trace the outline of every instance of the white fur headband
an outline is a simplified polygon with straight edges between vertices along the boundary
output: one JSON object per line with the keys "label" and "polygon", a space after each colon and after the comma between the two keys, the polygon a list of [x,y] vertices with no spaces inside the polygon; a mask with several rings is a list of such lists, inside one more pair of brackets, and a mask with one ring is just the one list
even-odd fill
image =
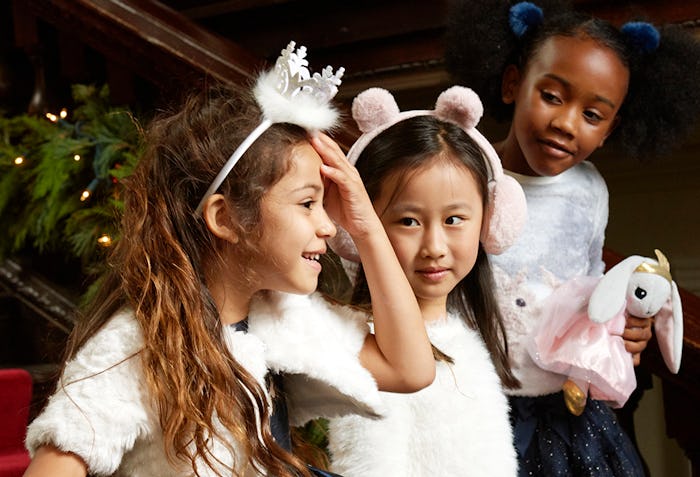
{"label": "white fur headband", "polygon": [[200,214],[207,199],[216,192],[235,165],[250,147],[273,123],[288,123],[300,126],[310,131],[331,129],[337,123],[338,113],[330,102],[337,92],[345,69],[340,67],[335,74],[329,65],[320,73],[310,74],[306,57],[306,47],[302,46],[295,51],[295,42],[291,41],[278,57],[274,69],[262,73],[258,78],[253,90],[254,96],[262,111],[263,118],[261,122],[233,152],[200,201],[195,213]]}

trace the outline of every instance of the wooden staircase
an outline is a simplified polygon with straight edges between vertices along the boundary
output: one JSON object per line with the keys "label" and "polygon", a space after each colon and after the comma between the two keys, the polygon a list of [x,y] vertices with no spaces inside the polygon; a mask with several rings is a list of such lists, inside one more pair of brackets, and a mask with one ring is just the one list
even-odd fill
{"label": "wooden staircase", "polygon": [[46,398],[51,391],[63,356],[63,350],[67,337],[74,325],[76,307],[75,298],[40,275],[31,267],[15,259],[6,259],[0,263],[0,368],[21,368],[29,371],[34,383],[31,407],[29,415],[32,419],[43,405]]}

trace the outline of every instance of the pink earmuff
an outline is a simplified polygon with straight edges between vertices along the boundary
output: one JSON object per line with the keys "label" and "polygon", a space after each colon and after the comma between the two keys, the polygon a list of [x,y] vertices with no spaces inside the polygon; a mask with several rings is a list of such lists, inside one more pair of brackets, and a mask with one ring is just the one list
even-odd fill
{"label": "pink earmuff", "polygon": [[[526,200],[523,192],[516,180],[504,174],[498,155],[489,142],[476,128],[483,113],[483,106],[477,94],[471,89],[460,86],[453,86],[440,94],[434,110],[413,110],[400,112],[392,93],[380,88],[371,88],[359,94],[353,101],[352,114],[362,134],[350,149],[347,156],[349,161],[354,164],[366,146],[383,131],[401,121],[417,116],[431,115],[441,120],[458,125],[481,147],[489,161],[489,199],[481,230],[481,241],[485,251],[490,254],[500,254],[515,242],[526,220]],[[328,242],[332,249],[343,258],[356,262],[360,261],[359,256],[352,240],[345,231],[339,228],[338,234]]]}

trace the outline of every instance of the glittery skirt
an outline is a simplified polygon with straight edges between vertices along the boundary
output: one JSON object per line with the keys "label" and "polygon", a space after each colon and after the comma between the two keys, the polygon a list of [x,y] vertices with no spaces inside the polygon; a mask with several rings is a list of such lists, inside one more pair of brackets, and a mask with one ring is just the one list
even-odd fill
{"label": "glittery skirt", "polygon": [[308,465],[308,468],[314,476],[319,477],[343,477],[338,474],[332,473],[328,471],[319,469],[315,467]]}
{"label": "glittery skirt", "polygon": [[631,441],[620,426],[612,410],[602,401],[589,400],[582,415],[576,417],[566,409],[562,392],[538,397],[510,397],[511,419],[519,462],[519,476],[556,477],[641,477],[645,476],[640,458]]}

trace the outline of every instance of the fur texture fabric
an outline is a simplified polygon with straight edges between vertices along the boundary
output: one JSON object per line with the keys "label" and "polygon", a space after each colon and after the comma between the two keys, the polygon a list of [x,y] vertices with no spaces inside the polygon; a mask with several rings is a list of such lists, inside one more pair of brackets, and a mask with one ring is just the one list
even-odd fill
{"label": "fur texture fabric", "polygon": [[[147,394],[139,351],[144,344],[139,326],[130,312],[117,313],[95,336],[89,340],[74,359],[67,363],[58,388],[43,411],[28,427],[26,445],[32,456],[41,445],[51,444],[62,450],[75,453],[85,461],[91,474],[137,477],[168,477],[192,474],[191,469],[174,467],[166,459],[159,420]],[[366,315],[329,304],[319,297],[307,297],[271,293],[257,298],[251,307],[248,332],[236,331],[231,325],[223,329],[231,355],[265,388],[265,376],[269,370],[291,373],[292,379],[284,388],[289,393],[290,411],[295,423],[302,423],[313,417],[343,415],[352,411],[373,417],[381,413],[381,401],[373,377],[359,363],[358,354],[367,333]],[[212,442],[212,453],[225,464],[231,465],[234,459],[220,442]],[[213,470],[201,463],[197,468],[202,477],[214,476]],[[241,473],[247,477],[260,475],[248,465]],[[236,461],[246,460],[236,451]],[[222,466],[221,475],[228,474]]]}
{"label": "fur texture fabric", "polygon": [[[138,477],[190,475],[191,471],[173,466],[166,459],[158,417],[146,392],[139,351],[143,343],[141,331],[130,312],[116,314],[79,352],[75,359],[67,363],[57,391],[50,399],[47,406],[28,428],[26,444],[32,456],[42,444],[52,444],[62,450],[75,453],[85,461],[91,474]],[[253,335],[236,332],[227,326],[227,339],[235,356],[263,386],[265,370],[264,345]],[[219,459],[230,465],[234,459],[218,443],[211,448]],[[200,464],[199,470],[201,476],[214,476],[211,470]],[[258,475],[251,471],[248,475]]]}
{"label": "fur texture fabric", "polygon": [[336,108],[329,102],[330,98],[321,100],[312,95],[296,95],[293,100],[280,94],[276,89],[280,79],[275,70],[270,70],[260,75],[254,88],[254,94],[258,103],[263,111],[263,115],[276,123],[288,123],[298,125],[310,131],[329,130],[336,126],[339,114]]}
{"label": "fur texture fabric", "polygon": [[307,296],[293,295],[275,292],[266,292],[267,296],[252,303],[248,329],[265,343],[267,350],[267,364],[272,371],[284,373],[285,389],[291,425],[302,425],[312,419],[319,417],[331,418],[348,414],[358,414],[370,417],[376,417],[384,413],[384,409],[376,383],[370,373],[359,362],[359,352],[369,331],[367,323],[368,315],[349,307],[333,304],[318,294]]}
{"label": "fur texture fabric", "polygon": [[454,365],[440,360],[437,365],[435,382],[424,389],[413,394],[380,393],[388,410],[383,419],[373,420],[354,415],[330,420],[329,445],[332,461],[331,470],[347,477],[400,476],[404,477],[453,476],[514,477],[517,473],[517,464],[508,415],[508,403],[489,355],[478,333],[468,328],[458,316],[450,315],[446,320],[426,324],[431,343],[454,360]]}

